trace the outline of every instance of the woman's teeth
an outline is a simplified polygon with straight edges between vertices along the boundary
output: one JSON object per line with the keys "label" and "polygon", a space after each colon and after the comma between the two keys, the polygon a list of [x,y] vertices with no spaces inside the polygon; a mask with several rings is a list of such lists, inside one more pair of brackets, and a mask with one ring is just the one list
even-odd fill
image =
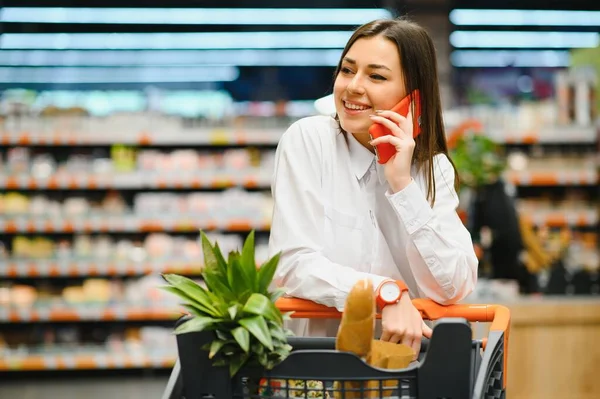
{"label": "woman's teeth", "polygon": [[360,110],[358,111],[370,109],[370,107],[365,106],[361,106],[353,104],[346,102],[344,102],[344,106],[349,109],[356,110]]}

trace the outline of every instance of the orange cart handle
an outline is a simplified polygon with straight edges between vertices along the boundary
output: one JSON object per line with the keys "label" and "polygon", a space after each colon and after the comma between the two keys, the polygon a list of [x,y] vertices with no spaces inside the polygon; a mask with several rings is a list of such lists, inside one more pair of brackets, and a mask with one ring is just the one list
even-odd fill
{"label": "orange cart handle", "polygon": [[[432,320],[448,317],[464,318],[471,322],[492,322],[490,329],[492,331],[500,331],[504,332],[508,330],[510,323],[510,314],[509,309],[501,305],[485,304],[471,304],[441,305],[429,299],[414,299],[413,304],[420,313],[423,319]],[[332,319],[341,317],[341,313],[335,308],[315,303],[311,301],[303,299],[288,297],[281,297],[276,302],[276,306],[283,312],[293,312],[291,318],[309,318]]]}

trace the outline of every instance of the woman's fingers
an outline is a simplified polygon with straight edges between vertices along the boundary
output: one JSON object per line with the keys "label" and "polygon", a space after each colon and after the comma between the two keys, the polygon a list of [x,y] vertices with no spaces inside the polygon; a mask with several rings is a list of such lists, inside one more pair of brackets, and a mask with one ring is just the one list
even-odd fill
{"label": "woman's fingers", "polygon": [[375,146],[385,143],[388,143],[395,147],[396,152],[400,152],[403,148],[406,149],[414,148],[415,144],[415,140],[408,141],[395,136],[390,135],[386,135],[378,138],[376,138],[370,141],[370,145]]}
{"label": "woman's fingers", "polygon": [[395,334],[390,338],[389,342],[394,343],[396,344],[401,343],[404,338],[403,335],[399,334]]}
{"label": "woman's fingers", "polygon": [[380,338],[381,341],[386,341],[386,342],[390,341],[390,339],[393,335],[393,333],[387,330],[384,330]]}
{"label": "woman's fingers", "polygon": [[395,112],[387,110],[384,110],[380,111],[376,111],[376,116],[380,116],[388,119],[395,123],[396,125],[400,125],[406,122],[407,118]]}
{"label": "woman's fingers", "polygon": [[417,360],[420,353],[421,344],[421,340],[420,338],[414,340],[411,346],[414,352],[414,355],[413,360]]}
{"label": "woman's fingers", "polygon": [[412,107],[409,107],[409,111],[407,116],[405,117],[395,112],[391,111],[379,111],[373,116],[378,116],[382,117],[391,121],[401,129],[397,132],[399,135],[406,134],[413,131],[413,120]]}
{"label": "woman's fingers", "polygon": [[401,129],[397,123],[387,117],[389,111],[382,111],[381,114],[370,115],[371,120],[376,123],[378,123],[386,127],[391,131],[393,135],[399,137],[403,137],[404,133]]}
{"label": "woman's fingers", "polygon": [[427,338],[431,339],[432,333],[432,329],[424,322],[422,322],[422,326],[423,336],[425,336]]}
{"label": "woman's fingers", "polygon": [[384,143],[388,143],[394,146],[398,150],[400,149],[402,144],[402,140],[395,136],[388,135],[377,138],[376,138],[370,141],[370,144],[373,146],[379,145]]}

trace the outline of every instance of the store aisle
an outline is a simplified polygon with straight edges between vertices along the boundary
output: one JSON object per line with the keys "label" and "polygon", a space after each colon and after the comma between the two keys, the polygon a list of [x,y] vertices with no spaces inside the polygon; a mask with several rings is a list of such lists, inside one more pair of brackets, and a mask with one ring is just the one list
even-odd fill
{"label": "store aisle", "polygon": [[152,376],[150,377],[131,377],[123,378],[111,377],[76,379],[72,381],[64,378],[40,381],[32,380],[0,381],[0,399],[7,399],[160,399],[168,380],[168,376]]}

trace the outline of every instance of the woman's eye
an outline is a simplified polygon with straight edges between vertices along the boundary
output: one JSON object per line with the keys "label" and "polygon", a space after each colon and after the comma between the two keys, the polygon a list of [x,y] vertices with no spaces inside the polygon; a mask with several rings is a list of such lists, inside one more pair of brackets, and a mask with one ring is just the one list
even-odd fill
{"label": "woman's eye", "polygon": [[386,78],[382,76],[377,74],[373,74],[372,76],[371,74],[371,78],[377,80],[386,80]]}
{"label": "woman's eye", "polygon": [[347,74],[352,72],[349,68],[345,67],[342,67],[341,70],[342,73]]}

